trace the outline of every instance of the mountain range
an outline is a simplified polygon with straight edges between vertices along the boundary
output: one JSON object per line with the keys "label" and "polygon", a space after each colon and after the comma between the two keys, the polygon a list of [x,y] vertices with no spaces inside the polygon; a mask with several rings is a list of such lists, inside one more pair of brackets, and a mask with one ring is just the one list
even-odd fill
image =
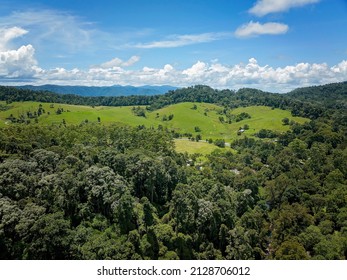
{"label": "mountain range", "polygon": [[46,84],[46,85],[35,86],[31,85],[17,86],[17,88],[27,89],[31,90],[40,91],[48,91],[56,93],[65,94],[73,94],[83,96],[119,96],[142,95],[153,95],[164,94],[171,90],[176,90],[178,87],[166,86],[141,86],[137,87],[133,86],[123,86],[119,85],[109,86],[103,86],[99,87],[95,86],[66,86]]}

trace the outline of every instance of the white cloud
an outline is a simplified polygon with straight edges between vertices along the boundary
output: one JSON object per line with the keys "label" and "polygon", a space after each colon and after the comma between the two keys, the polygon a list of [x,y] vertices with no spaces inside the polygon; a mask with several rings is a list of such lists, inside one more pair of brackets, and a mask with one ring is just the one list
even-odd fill
{"label": "white cloud", "polygon": [[339,73],[337,74],[343,73],[347,73],[347,61],[345,60],[341,62],[337,65],[333,67],[332,66],[332,71],[335,73]]}
{"label": "white cloud", "polygon": [[[35,47],[36,53],[42,62],[49,67],[54,68],[57,60],[66,65],[72,65],[75,63],[81,66],[86,67],[91,64],[95,65],[97,57],[103,57],[102,61],[116,50],[124,49],[125,43],[150,35],[152,31],[151,29],[137,29],[121,27],[113,27],[115,33],[99,29],[100,25],[95,22],[91,22],[70,12],[50,9],[29,9],[27,10],[17,10],[9,14],[0,17],[0,30],[7,30],[11,27],[16,26],[10,30],[12,32],[7,31],[10,36],[7,35],[8,40],[5,42],[3,33],[0,33],[0,51],[5,49],[9,46],[7,42],[17,43],[17,46],[11,46],[11,50],[21,45],[25,45],[29,43]],[[28,31],[23,38],[17,38],[20,34],[24,35],[24,31]],[[17,41],[12,40],[16,34]],[[129,60],[129,66],[134,62]],[[65,58],[64,61],[58,58]],[[116,64],[117,60],[112,62]]]}
{"label": "white cloud", "polygon": [[198,84],[206,84],[216,88],[231,88],[236,89],[242,87],[253,87],[274,92],[283,92],[288,91],[297,87],[335,82],[347,80],[347,61],[343,61],[338,64],[331,67],[324,63],[320,64],[300,63],[283,67],[274,68],[268,65],[261,66],[256,59],[252,58],[246,64],[242,63],[231,66],[213,62],[211,64],[201,61],[199,61],[190,67],[185,69],[175,69],[172,65],[167,64],[162,68],[153,68],[147,67],[137,70],[126,70],[121,67],[115,67],[107,69],[101,68],[92,68],[86,71],[77,69],[67,70],[62,68],[44,71],[35,75],[40,78],[40,83],[72,84],[95,85],[110,85],[117,84],[126,85],[130,84],[135,86],[148,84],[155,85],[160,85],[167,84],[175,86],[188,86]]}
{"label": "white cloud", "polygon": [[243,25],[240,27],[235,31],[235,36],[240,37],[252,37],[262,35],[273,35],[284,34],[288,31],[289,27],[286,25],[281,23],[271,22],[270,22],[263,24],[256,22],[251,21],[247,24]]}
{"label": "white cloud", "polygon": [[128,67],[133,65],[139,61],[140,59],[140,57],[138,56],[132,56],[128,61],[124,61],[118,58],[115,58],[111,60],[101,64],[99,67],[101,68],[108,69],[116,67]]}
{"label": "white cloud", "polygon": [[28,33],[28,31],[24,29],[17,27],[13,27],[11,28],[0,28],[0,77],[10,78],[8,79],[14,78],[33,77],[42,70],[38,67],[38,63],[34,56],[35,54],[35,49],[31,44],[22,46],[17,49],[10,49],[10,44],[13,39],[20,37]]}
{"label": "white cloud", "polygon": [[249,10],[250,13],[255,15],[258,16],[264,16],[268,14],[273,13],[284,12],[292,8],[304,6],[308,4],[318,3],[321,0],[258,0],[256,4]]}
{"label": "white cloud", "polygon": [[13,78],[28,77],[32,77],[42,70],[36,65],[38,64],[34,56],[35,50],[31,44],[26,46],[21,46],[18,50],[0,51],[0,77]]}
{"label": "white cloud", "polygon": [[20,37],[28,33],[28,31],[21,28],[14,26],[16,27],[8,28],[0,28],[0,51],[6,50],[8,47],[8,43],[12,40],[18,37]]}
{"label": "white cloud", "polygon": [[207,33],[188,35],[173,35],[169,36],[166,40],[156,41],[147,43],[143,43],[132,45],[128,45],[128,47],[141,48],[141,49],[164,48],[172,48],[179,47],[196,44],[210,42],[222,39],[231,36],[231,33],[221,32],[215,33]]}
{"label": "white cloud", "polygon": [[10,26],[19,26],[31,32],[27,36],[32,44],[41,49],[46,48],[51,52],[55,49],[61,49],[72,52],[83,50],[93,44],[91,38],[95,35],[96,31],[93,23],[84,21],[80,18],[65,12],[50,10],[29,10],[13,12],[9,15],[0,17],[0,28],[4,28]]}
{"label": "white cloud", "polygon": [[201,76],[205,74],[207,69],[207,64],[203,62],[199,61],[197,63],[192,66],[192,67],[187,69],[182,72],[182,74],[186,75],[190,77],[196,77]]}
{"label": "white cloud", "polygon": [[[252,87],[275,92],[284,92],[300,86],[316,85],[347,80],[347,61],[343,61],[331,67],[325,63],[303,63],[275,68],[268,65],[261,66],[255,58],[251,58],[246,64],[242,63],[230,66],[213,59],[210,63],[199,61],[185,69],[177,69],[169,63],[160,68],[152,68],[147,66],[136,70],[127,68],[137,62],[141,57],[133,56],[126,61],[116,58],[86,70],[75,68],[71,70],[63,68],[41,69],[35,57],[35,48],[29,44],[16,49],[0,51],[0,77],[3,82],[17,84],[20,79],[24,83],[32,80],[36,84],[87,85],[101,86],[118,84],[125,85],[159,85],[188,86],[198,84],[206,84],[216,88],[229,88]],[[8,37],[14,39],[25,31],[12,30],[13,34]]]}

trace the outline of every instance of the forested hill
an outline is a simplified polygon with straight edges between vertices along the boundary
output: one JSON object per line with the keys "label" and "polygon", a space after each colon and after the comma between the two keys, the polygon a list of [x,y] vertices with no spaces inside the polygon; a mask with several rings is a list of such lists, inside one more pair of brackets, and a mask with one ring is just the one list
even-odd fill
{"label": "forested hill", "polygon": [[343,82],[321,86],[302,88],[293,91],[287,94],[280,94],[265,92],[255,89],[245,88],[237,91],[227,90],[217,90],[207,86],[200,85],[168,91],[165,95],[142,96],[138,95],[113,97],[83,97],[78,95],[64,94],[58,94],[47,91],[35,91],[27,89],[20,89],[13,87],[8,87],[0,86],[0,100],[9,102],[18,101],[32,101],[94,106],[123,106],[146,105],[148,110],[153,110],[164,107],[171,104],[176,104],[182,102],[199,102],[216,103],[231,108],[243,106],[261,105],[270,106],[275,108],[290,109],[293,115],[307,117],[313,119],[323,116],[328,116],[333,113],[337,113],[333,109],[346,109],[347,83]]}
{"label": "forested hill", "polygon": [[294,90],[288,93],[287,96],[293,98],[304,101],[310,102],[314,102],[325,106],[331,108],[342,108],[347,110],[347,81],[343,82],[330,84],[320,86],[316,86],[300,88]]}

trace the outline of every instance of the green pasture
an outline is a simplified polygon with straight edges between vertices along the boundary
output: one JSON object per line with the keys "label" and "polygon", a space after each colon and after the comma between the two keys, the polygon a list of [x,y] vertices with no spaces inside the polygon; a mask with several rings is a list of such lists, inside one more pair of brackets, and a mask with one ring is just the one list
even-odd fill
{"label": "green pasture", "polygon": [[[207,143],[205,142],[201,142],[191,141],[187,139],[175,139],[174,144],[175,142],[175,148],[177,152],[182,152],[182,153],[186,152],[189,154],[196,154],[207,155],[217,149],[222,151],[222,149],[212,144]],[[228,147],[224,148],[227,149],[231,149]]]}
{"label": "green pasture", "polygon": [[[173,114],[174,116],[172,120],[167,122],[161,122],[161,124],[182,134],[187,133],[191,133],[194,137],[199,133],[202,137],[202,141],[210,138],[214,139],[223,139],[227,142],[229,142],[245,135],[250,137],[261,129],[267,129],[279,132],[286,132],[290,127],[282,125],[282,119],[287,117],[289,119],[299,123],[303,123],[310,120],[300,117],[292,117],[290,111],[278,109],[272,109],[271,107],[261,106],[257,106],[243,107],[232,110],[230,113],[236,115],[244,112],[249,114],[252,117],[238,122],[233,122],[230,124],[226,122],[222,123],[219,119],[220,115],[226,119],[225,115],[218,114],[223,108],[216,105],[203,103],[180,103],[160,109],[149,114],[148,118],[154,120],[153,118],[159,113],[159,117],[157,118],[160,122],[162,116]],[[243,132],[241,136],[238,136],[237,133],[246,123],[249,127],[249,129]],[[199,127],[201,131],[199,132],[195,132],[195,127]],[[196,110],[192,109],[194,105],[198,106]]]}
{"label": "green pasture", "polygon": [[[0,126],[11,125],[11,121],[6,119],[11,115],[17,119],[22,115],[26,116],[28,112],[36,112],[41,104],[44,111],[42,115],[38,117],[38,123],[43,125],[56,124],[79,124],[83,122],[98,122],[99,117],[101,124],[121,123],[127,125],[134,126],[143,125],[156,128],[160,125],[170,130],[174,130],[181,134],[189,133],[195,136],[200,133],[202,140],[210,139],[224,139],[227,143],[246,135],[250,137],[261,129],[267,129],[280,132],[284,132],[290,128],[282,124],[282,119],[286,117],[298,123],[303,123],[309,119],[298,117],[292,117],[289,111],[262,106],[241,107],[233,110],[229,113],[236,115],[244,112],[249,114],[252,118],[229,124],[228,122],[221,122],[219,118],[222,116],[226,119],[226,115],[220,114],[223,108],[214,104],[200,103],[191,103],[189,102],[171,105],[161,109],[151,112],[146,112],[146,117],[136,116],[132,110],[133,106],[114,107],[98,106],[97,107],[33,102],[14,102],[8,105],[4,102],[0,102]],[[185,140],[176,140],[176,149],[181,152],[208,154],[218,147],[204,142],[197,142]],[[244,132],[240,135],[236,134],[246,123],[250,128]],[[163,121],[164,116],[168,117],[173,114],[173,118],[169,121]],[[61,114],[57,114],[58,107],[64,110]],[[34,123],[36,119],[30,119],[30,122]],[[197,126],[200,131],[196,131]]]}
{"label": "green pasture", "polygon": [[271,107],[263,106],[251,106],[249,107],[241,107],[233,110],[232,113],[235,114],[239,114],[243,112],[247,113],[251,115],[251,119],[246,119],[231,125],[233,132],[237,132],[239,127],[243,127],[245,124],[249,124],[249,130],[247,130],[242,134],[250,136],[257,132],[261,129],[267,129],[279,132],[283,132],[288,131],[289,127],[282,124],[282,119],[287,118],[296,122],[302,124],[310,120],[302,117],[293,117],[290,111],[278,109],[272,109]]}
{"label": "green pasture", "polygon": [[[40,103],[45,111],[38,119],[40,124],[48,125],[51,124],[61,124],[65,120],[66,125],[73,124],[79,124],[86,121],[91,122],[98,122],[98,118],[100,118],[101,123],[105,124],[116,123],[114,122],[122,123],[133,126],[142,125],[150,126],[154,124],[152,121],[146,118],[135,116],[131,110],[133,106],[119,107],[113,107],[99,106],[95,107],[63,104],[53,104],[53,109],[51,103],[27,102],[14,102],[10,104],[11,108],[5,111],[0,111],[0,127],[10,123],[5,119],[12,115],[17,118],[22,114],[26,115],[27,111],[33,112],[38,110]],[[56,114],[58,108],[62,108],[63,112],[60,114]],[[29,121],[34,122],[34,118]],[[0,102],[0,104],[5,104],[4,102]]]}

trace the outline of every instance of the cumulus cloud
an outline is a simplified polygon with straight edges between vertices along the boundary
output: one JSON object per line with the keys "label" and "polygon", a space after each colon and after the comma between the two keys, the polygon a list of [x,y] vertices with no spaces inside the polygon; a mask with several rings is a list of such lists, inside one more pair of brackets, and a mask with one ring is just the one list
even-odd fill
{"label": "cumulus cloud", "polygon": [[[35,84],[88,85],[103,86],[116,84],[137,86],[146,84],[155,85],[191,86],[197,84],[205,84],[217,88],[229,88],[252,87],[275,92],[284,92],[300,86],[316,85],[347,80],[347,61],[345,60],[333,66],[323,63],[303,63],[275,68],[268,65],[262,65],[253,57],[246,63],[241,63],[234,65],[227,65],[214,60],[210,62],[200,61],[184,69],[176,69],[172,64],[166,64],[161,68],[144,67],[140,69],[127,68],[139,61],[140,57],[134,55],[125,61],[115,58],[97,66],[93,66],[88,69],[81,69],[75,68],[70,70],[64,68],[44,69],[40,68],[35,57],[35,48],[30,44],[21,46],[17,49],[0,50],[0,82],[5,80],[8,85],[10,80],[16,85],[20,79],[25,82],[35,80]],[[2,31],[7,37],[7,43],[18,36],[24,35],[25,29],[9,29],[9,31]]]}
{"label": "cumulus cloud", "polygon": [[341,62],[337,65],[333,67],[332,66],[332,71],[335,73],[340,74],[347,73],[347,61],[345,60]]}
{"label": "cumulus cloud", "polygon": [[42,70],[36,65],[38,64],[34,56],[35,50],[32,45],[28,44],[30,45],[25,46],[21,46],[18,50],[0,51],[0,77],[12,78],[27,77],[32,77]]}
{"label": "cumulus cloud", "polygon": [[13,78],[32,77],[41,71],[35,58],[35,49],[31,44],[22,46],[17,49],[9,49],[9,45],[13,39],[17,38],[24,35],[29,32],[19,27],[13,27],[11,28],[0,28],[0,77],[10,78],[9,79]]}
{"label": "cumulus cloud", "polygon": [[268,14],[273,13],[284,12],[292,8],[304,6],[308,4],[318,3],[321,0],[258,0],[256,4],[249,10],[250,13],[255,15],[258,16],[264,16]]}
{"label": "cumulus cloud", "polygon": [[198,84],[205,84],[217,88],[230,88],[235,89],[243,87],[252,87],[275,92],[285,92],[297,87],[337,82],[347,80],[347,61],[343,61],[331,67],[324,63],[300,63],[283,67],[279,67],[275,68],[268,65],[260,65],[255,58],[251,58],[247,63],[241,63],[230,66],[215,62],[210,63],[199,61],[193,65],[185,69],[177,69],[168,63],[161,68],[142,67],[142,69],[134,70],[127,70],[119,66],[111,68],[91,68],[87,70],[74,69],[68,70],[61,68],[36,72],[35,76],[39,78],[39,83],[46,83],[103,86],[117,84],[126,85],[130,84],[136,86],[148,84],[155,85],[161,85],[166,84],[176,86],[188,86]]}
{"label": "cumulus cloud", "polygon": [[207,69],[207,64],[203,62],[199,61],[197,63],[192,66],[192,67],[185,70],[182,73],[190,77],[196,77],[201,76],[205,74]]}
{"label": "cumulus cloud", "polygon": [[240,37],[252,37],[262,35],[272,35],[285,34],[288,30],[289,29],[288,25],[280,23],[273,22],[269,22],[264,24],[257,22],[252,21],[247,24],[243,25],[236,30],[235,32],[235,36]]}
{"label": "cumulus cloud", "polygon": [[0,51],[6,50],[8,47],[8,43],[12,40],[18,37],[20,37],[28,33],[28,31],[16,26],[15,27],[9,28],[0,28]]}
{"label": "cumulus cloud", "polygon": [[143,49],[164,48],[172,48],[185,46],[194,44],[210,42],[222,39],[231,36],[231,34],[226,32],[218,32],[214,33],[209,33],[181,35],[172,35],[168,37],[168,38],[164,40],[151,42],[147,43],[142,43],[133,45],[129,45],[129,47],[139,48]]}
{"label": "cumulus cloud", "polygon": [[139,61],[140,59],[140,57],[138,56],[132,56],[129,60],[125,61],[124,61],[119,58],[115,58],[102,64],[98,67],[106,69],[117,67],[128,67],[133,65]]}

